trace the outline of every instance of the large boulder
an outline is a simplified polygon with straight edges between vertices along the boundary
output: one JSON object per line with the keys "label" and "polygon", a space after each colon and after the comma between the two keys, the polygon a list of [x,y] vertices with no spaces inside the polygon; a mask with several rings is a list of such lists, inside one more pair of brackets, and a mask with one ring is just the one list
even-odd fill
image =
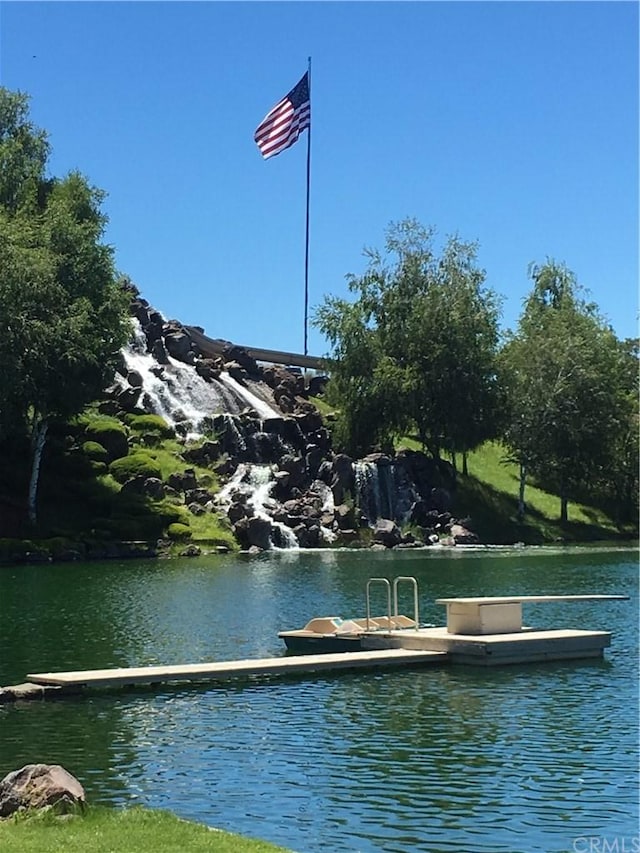
{"label": "large boulder", "polygon": [[0,782],[0,818],[7,817],[21,809],[37,809],[51,806],[63,811],[68,811],[79,805],[83,806],[86,800],[84,789],[78,780],[59,765],[29,764],[18,770],[10,772]]}
{"label": "large boulder", "polygon": [[197,482],[195,472],[194,470],[189,468],[182,472],[177,472],[170,475],[167,479],[167,484],[172,488],[179,492],[186,492],[197,488]]}
{"label": "large boulder", "polygon": [[450,532],[451,536],[455,544],[460,545],[474,545],[479,543],[479,538],[477,534],[471,531],[463,525],[459,523],[454,523],[451,525]]}
{"label": "large boulder", "polygon": [[247,532],[248,541],[250,546],[255,546],[263,550],[268,550],[271,546],[271,542],[272,524],[266,519],[258,517],[252,517],[248,519]]}
{"label": "large boulder", "polygon": [[164,338],[164,342],[166,349],[170,356],[179,361],[192,365],[195,363],[195,354],[192,349],[192,342],[190,336],[182,329],[173,327],[165,331]]}
{"label": "large boulder", "polygon": [[402,540],[402,534],[395,522],[389,519],[378,519],[375,526],[373,536],[373,541],[389,548],[399,545]]}

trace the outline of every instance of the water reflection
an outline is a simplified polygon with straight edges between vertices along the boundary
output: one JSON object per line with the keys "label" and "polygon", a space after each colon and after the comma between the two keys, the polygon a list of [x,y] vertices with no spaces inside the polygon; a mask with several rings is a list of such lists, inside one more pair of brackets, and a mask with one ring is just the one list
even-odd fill
{"label": "water reflection", "polygon": [[367,577],[414,575],[420,580],[422,619],[442,623],[445,612],[434,599],[458,594],[629,592],[632,602],[527,607],[525,619],[543,627],[573,624],[614,630],[613,644],[604,662],[562,663],[486,670],[462,667],[375,673],[348,673],[309,680],[256,680],[214,688],[148,690],[0,709],[0,773],[37,759],[61,763],[81,778],[92,800],[121,803],[142,802],[231,830],[268,839],[298,851],[427,851],[502,852],[567,851],[577,835],[633,836],[637,828],[637,562],[633,552],[526,549],[520,552],[422,553],[284,552],[253,558],[231,556],[159,563],[98,564],[1,569],[0,683],[14,683],[37,670],[278,655],[284,652],[276,631],[298,626],[316,614],[362,615]]}

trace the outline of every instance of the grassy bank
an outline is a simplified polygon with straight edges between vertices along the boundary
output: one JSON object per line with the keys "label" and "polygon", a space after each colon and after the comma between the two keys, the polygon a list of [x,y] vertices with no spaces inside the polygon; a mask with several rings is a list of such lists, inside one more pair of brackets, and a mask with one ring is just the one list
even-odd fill
{"label": "grassy bank", "polygon": [[92,806],[81,815],[58,817],[46,811],[27,816],[20,815],[0,822],[0,849],[5,853],[115,853],[197,853],[202,850],[211,853],[280,853],[286,849],[264,842],[250,839],[183,820],[168,812],[138,808],[118,810]]}
{"label": "grassy bank", "polygon": [[[562,524],[559,519],[560,509],[560,497],[528,483],[525,493],[526,512],[522,522],[517,518],[519,479],[518,465],[507,461],[504,448],[498,442],[488,442],[468,456],[468,475],[458,474],[455,514],[461,516],[470,515],[475,530],[484,542],[496,544],[509,544],[520,541],[530,545],[560,541],[577,542],[636,538],[638,533],[637,526],[631,524],[619,525],[602,509],[574,502],[568,503],[568,524]],[[419,450],[419,444],[406,439],[401,445]]]}

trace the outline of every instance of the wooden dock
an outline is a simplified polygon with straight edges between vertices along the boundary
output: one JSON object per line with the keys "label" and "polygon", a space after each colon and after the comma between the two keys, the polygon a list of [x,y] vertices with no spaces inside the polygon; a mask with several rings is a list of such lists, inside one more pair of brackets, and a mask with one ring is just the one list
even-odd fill
{"label": "wooden dock", "polygon": [[379,632],[367,634],[364,643],[368,648],[399,647],[406,649],[427,649],[446,652],[448,662],[454,664],[469,664],[487,666],[569,660],[601,658],[605,648],[610,645],[611,636],[610,632],[572,629],[533,630],[525,628],[518,632],[494,634],[452,634],[444,627],[417,630]]}
{"label": "wooden dock", "polygon": [[421,650],[398,648],[380,650],[225,661],[193,664],[42,673],[28,674],[27,679],[34,684],[71,688],[94,687],[115,687],[129,685],[217,681],[238,677],[257,676],[284,676],[292,674],[342,670],[434,665],[443,663],[449,658],[445,651]]}

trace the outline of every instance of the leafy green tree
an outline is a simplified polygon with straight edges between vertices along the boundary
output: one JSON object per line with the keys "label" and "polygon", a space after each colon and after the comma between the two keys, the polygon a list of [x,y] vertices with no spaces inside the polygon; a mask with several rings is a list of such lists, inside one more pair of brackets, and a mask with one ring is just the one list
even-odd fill
{"label": "leafy green tree", "polygon": [[47,136],[28,121],[27,96],[0,88],[0,334],[0,438],[29,434],[32,450],[30,483],[28,493],[29,518],[35,523],[37,488],[41,460],[51,417],[66,417],[80,412],[89,401],[96,399],[113,374],[119,350],[128,337],[127,296],[118,283],[114,269],[112,248],[100,242],[106,221],[99,208],[104,196],[75,171],[62,179],[48,179],[45,174],[48,151]]}
{"label": "leafy green tree", "polygon": [[595,306],[582,298],[574,274],[563,265],[549,259],[544,265],[530,267],[533,289],[527,300],[517,331],[507,342],[502,353],[502,368],[510,404],[505,439],[514,457],[520,463],[520,508],[523,513],[526,477],[531,473],[560,495],[560,519],[566,523],[568,501],[580,488],[594,484],[611,459],[611,440],[628,421],[624,398],[625,373],[620,344],[612,330],[599,315]]}
{"label": "leafy green tree", "polygon": [[485,273],[476,266],[477,246],[451,236],[439,258],[434,251],[434,231],[410,219],[390,226],[387,232],[384,255],[372,249],[365,252],[370,266],[362,277],[348,276],[349,289],[356,295],[355,302],[329,297],[317,311],[314,320],[332,345],[330,393],[341,411],[337,435],[351,452],[363,453],[375,443],[388,446],[396,433],[415,428],[423,445],[438,459],[443,451],[465,453],[496,432],[499,396],[497,362],[499,302],[495,294],[483,287]]}
{"label": "leafy green tree", "polygon": [[597,476],[595,496],[608,506],[612,506],[618,522],[622,523],[631,522],[637,524],[639,507],[640,438],[639,351],[639,339],[628,339],[619,342],[621,368],[619,373],[620,379],[618,399],[620,407],[620,415],[609,436],[608,455]]}

